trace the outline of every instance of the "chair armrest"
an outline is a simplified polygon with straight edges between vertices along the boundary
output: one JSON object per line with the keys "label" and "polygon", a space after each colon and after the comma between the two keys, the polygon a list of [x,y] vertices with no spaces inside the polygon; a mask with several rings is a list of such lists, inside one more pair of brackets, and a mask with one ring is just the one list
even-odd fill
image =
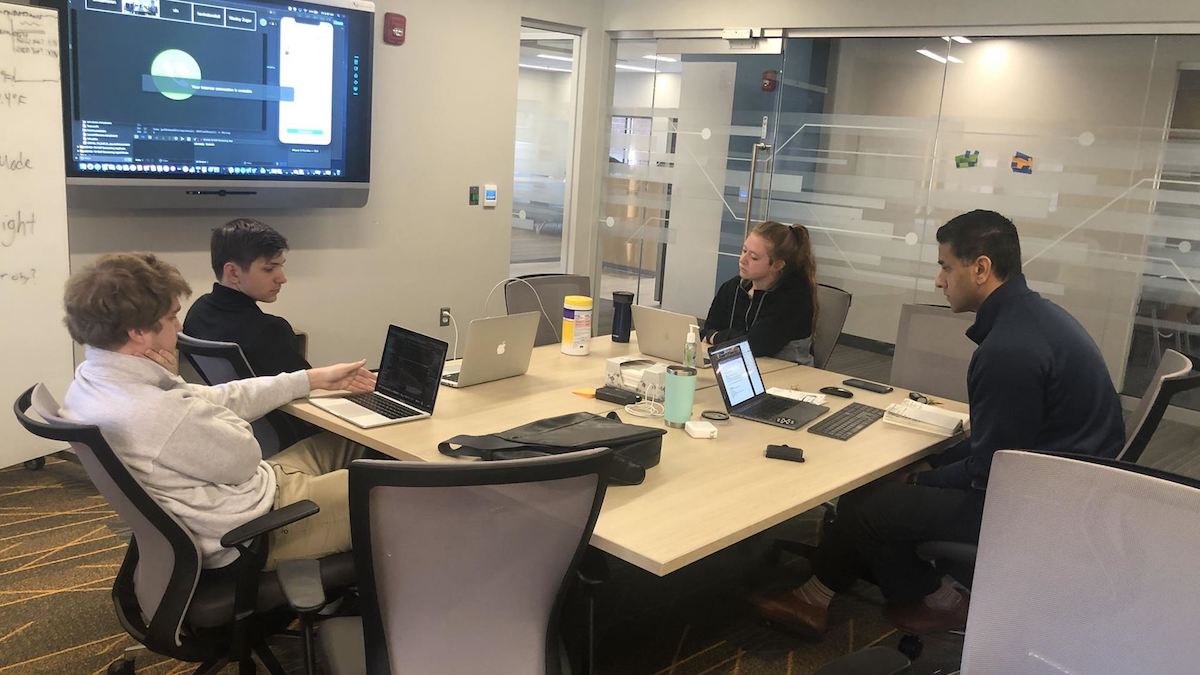
{"label": "chair armrest", "polygon": [[220,543],[227,548],[242,544],[268,532],[318,513],[320,509],[316,503],[310,500],[303,500],[272,511],[239,526],[228,532],[221,538]]}
{"label": "chair armrest", "polygon": [[320,562],[315,559],[282,560],[277,567],[277,578],[291,608],[298,613],[307,613],[319,610],[326,604],[326,598],[320,572]]}

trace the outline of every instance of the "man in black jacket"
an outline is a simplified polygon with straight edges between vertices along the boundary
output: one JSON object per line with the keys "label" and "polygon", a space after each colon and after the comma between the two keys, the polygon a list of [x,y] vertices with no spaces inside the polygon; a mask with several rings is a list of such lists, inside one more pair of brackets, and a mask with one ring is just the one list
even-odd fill
{"label": "man in black jacket", "polygon": [[212,267],[217,279],[211,292],[198,298],[189,310],[183,325],[184,333],[195,338],[238,343],[256,375],[267,376],[311,368],[300,352],[298,338],[289,322],[282,318],[263,312],[257,303],[274,303],[287,280],[284,269],[288,244],[283,236],[262,222],[248,218],[239,218],[213,229],[210,244]]}
{"label": "man in black jacket", "polygon": [[933,540],[977,543],[988,476],[994,452],[1009,448],[1072,452],[1107,457],[1114,457],[1125,442],[1120,403],[1100,351],[1081,325],[1067,312],[1029,289],[1021,270],[1019,239],[1013,222],[993,211],[976,210],[952,219],[938,230],[940,272],[937,281],[954,312],[976,312],[975,324],[965,334],[978,344],[967,373],[972,437],[931,461],[935,469],[877,481],[844,496],[839,502],[837,521],[826,529],[813,563],[814,576],[798,588],[778,593],[756,595],[751,600],[762,616],[811,635],[826,630],[830,601],[868,571],[872,574],[888,602],[883,613],[899,629],[918,634],[965,627],[969,599],[914,553],[917,543]]}

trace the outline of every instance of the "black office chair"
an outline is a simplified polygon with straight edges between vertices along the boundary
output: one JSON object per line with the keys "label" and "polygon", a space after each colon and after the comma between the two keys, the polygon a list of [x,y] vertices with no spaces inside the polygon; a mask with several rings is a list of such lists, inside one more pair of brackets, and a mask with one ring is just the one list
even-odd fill
{"label": "black office chair", "polygon": [[536,346],[559,342],[561,329],[551,322],[562,316],[564,297],[571,295],[591,295],[591,279],[586,276],[566,274],[536,274],[519,277],[520,280],[507,282],[504,288],[507,311],[509,315],[533,311],[542,313],[535,341]]}
{"label": "black office chair", "polygon": [[[177,349],[207,385],[218,385],[235,380],[256,377],[238,344],[231,342],[210,341],[192,337],[181,332],[177,334]],[[251,423],[252,430],[260,446],[264,460],[304,438],[313,434],[315,430],[307,427],[300,421],[280,411],[276,410]]]}
{"label": "black office chair", "polygon": [[[14,404],[14,413],[23,428],[40,437],[69,443],[92,482],[132,531],[126,555],[114,581],[112,595],[118,620],[131,636],[152,651],[183,661],[202,663],[194,673],[216,673],[228,663],[237,662],[242,672],[253,672],[255,654],[273,675],[284,672],[265,642],[266,637],[282,632],[297,614],[303,619],[308,650],[307,672],[312,673],[311,618],[325,605],[324,590],[347,588],[355,582],[353,555],[346,552],[314,561],[285,561],[276,573],[260,571],[267,555],[267,533],[318,512],[317,504],[305,500],[267,513],[232,530],[221,539],[222,545],[239,550],[237,561],[218,569],[201,569],[201,552],[187,528],[145,491],[105,440],[97,426],[72,422],[59,417],[60,406],[42,383],[25,391]],[[109,672],[132,672],[131,662],[115,662]],[[42,420],[38,420],[27,413],[32,408]]]}
{"label": "black office chair", "polygon": [[535,458],[484,462],[424,463],[357,460],[350,466],[351,528],[360,575],[361,617],[325,620],[318,631],[326,672],[336,675],[351,673],[559,673],[563,668],[564,652],[557,633],[565,592],[584,554],[604,498],[611,455],[608,448]]}

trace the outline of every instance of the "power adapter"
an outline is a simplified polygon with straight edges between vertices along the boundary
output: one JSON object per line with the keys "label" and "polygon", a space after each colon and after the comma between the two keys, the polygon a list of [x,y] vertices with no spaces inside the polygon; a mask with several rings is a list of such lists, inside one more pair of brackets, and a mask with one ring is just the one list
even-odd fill
{"label": "power adapter", "polygon": [[636,403],[642,400],[641,396],[627,390],[611,386],[605,386],[595,389],[595,395],[596,399],[623,405],[627,405]]}

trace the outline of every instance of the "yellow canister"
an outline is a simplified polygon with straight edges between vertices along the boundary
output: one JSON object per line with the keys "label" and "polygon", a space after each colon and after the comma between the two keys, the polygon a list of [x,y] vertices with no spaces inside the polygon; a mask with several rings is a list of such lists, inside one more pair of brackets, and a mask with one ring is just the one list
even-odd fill
{"label": "yellow canister", "polygon": [[589,353],[590,349],[589,343],[592,330],[592,324],[593,302],[591,297],[578,295],[568,295],[564,299],[562,328],[561,349],[562,353],[572,355],[585,355]]}

